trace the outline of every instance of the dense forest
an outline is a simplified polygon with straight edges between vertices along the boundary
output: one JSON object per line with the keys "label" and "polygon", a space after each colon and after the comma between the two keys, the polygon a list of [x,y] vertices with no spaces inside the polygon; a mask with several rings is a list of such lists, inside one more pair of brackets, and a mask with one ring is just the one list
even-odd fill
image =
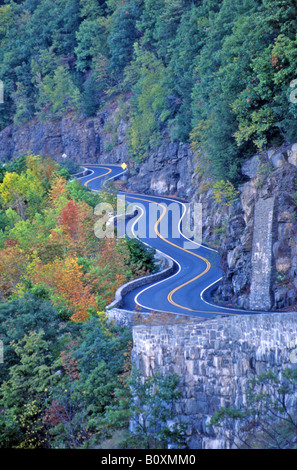
{"label": "dense forest", "polygon": [[[178,427],[170,431],[164,424],[172,412],[169,404],[178,397],[176,376],[164,378],[155,376],[142,385],[136,371],[131,370],[131,330],[116,326],[108,320],[104,309],[113,300],[116,289],[127,281],[155,270],[154,250],[144,246],[139,240],[123,238],[97,238],[94,232],[95,220],[94,209],[99,202],[107,202],[115,205],[115,195],[110,192],[92,192],[71,177],[67,168],[46,157],[31,155],[13,161],[0,167],[0,339],[4,354],[4,361],[0,363],[0,448],[95,448],[112,436],[118,446],[141,448],[158,444],[165,446],[168,438],[178,443],[181,437]],[[155,434],[140,427],[131,438],[128,432],[129,419],[137,419],[139,407],[143,404],[149,406],[145,425],[158,428]],[[141,402],[135,404],[131,397],[131,386]]]}
{"label": "dense forest", "polygon": [[[0,0],[0,78],[4,87],[4,102],[0,104],[0,131],[10,125],[20,126],[33,119],[59,119],[67,113],[90,118],[116,101],[128,125],[129,157],[140,163],[164,138],[189,144],[204,163],[204,172],[210,167],[219,184],[232,191],[241,180],[240,166],[245,158],[270,146],[297,141],[297,106],[291,98],[297,78],[297,4],[292,0]],[[121,284],[155,270],[153,253],[135,240],[97,239],[94,233],[94,209],[99,202],[115,203],[115,195],[107,192],[93,193],[71,177],[78,168],[64,166],[45,156],[26,155],[0,166],[0,344],[4,348],[5,360],[0,369],[0,448],[100,448],[110,438],[109,446],[135,448],[168,448],[168,441],[177,448],[183,446],[185,429],[176,422],[168,428],[174,401],[179,398],[178,378],[174,375],[163,378],[154,376],[143,384],[135,371],[131,370],[131,331],[114,325],[107,320],[105,310]],[[135,433],[129,434],[129,423],[133,419]]]}
{"label": "dense forest", "polygon": [[296,139],[296,106],[289,98],[292,91],[290,85],[297,76],[296,22],[297,7],[294,0],[49,0],[3,0],[0,9],[0,78],[4,84],[5,101],[0,110],[0,129],[14,122],[18,125],[38,116],[42,119],[52,118],[68,111],[72,111],[92,116],[114,97],[121,99],[124,112],[129,119],[129,145],[131,157],[141,161],[150,150],[155,147],[164,135],[171,139],[191,143],[195,151],[204,155],[206,163],[210,163],[217,178],[238,182],[240,164],[244,158],[267,147]]}

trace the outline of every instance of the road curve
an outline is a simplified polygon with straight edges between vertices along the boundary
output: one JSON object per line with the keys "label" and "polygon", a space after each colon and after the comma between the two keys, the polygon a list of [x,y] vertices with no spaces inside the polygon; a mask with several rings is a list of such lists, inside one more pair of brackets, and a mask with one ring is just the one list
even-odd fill
{"label": "road curve", "polygon": [[[138,311],[156,311],[183,314],[205,318],[212,318],[218,315],[242,315],[272,312],[249,311],[224,307],[214,304],[211,298],[211,292],[221,279],[220,258],[216,250],[190,240],[183,234],[182,221],[185,211],[185,206],[182,200],[166,197],[119,192],[119,195],[138,208],[138,215],[127,224],[127,235],[137,236],[146,244],[157,249],[173,259],[175,266],[175,270],[171,276],[163,280],[135,290],[125,296],[123,308],[130,310],[138,309]],[[100,191],[107,181],[119,178],[126,172],[119,165],[99,164],[83,164],[92,172],[87,176],[80,179],[81,183],[94,191]],[[175,213],[179,210],[178,220],[170,210],[174,205]]]}

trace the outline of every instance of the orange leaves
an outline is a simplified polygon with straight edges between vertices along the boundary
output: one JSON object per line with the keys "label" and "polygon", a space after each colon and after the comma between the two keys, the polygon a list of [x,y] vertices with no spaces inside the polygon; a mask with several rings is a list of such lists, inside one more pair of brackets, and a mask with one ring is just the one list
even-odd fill
{"label": "orange leaves", "polygon": [[78,207],[75,201],[70,200],[67,204],[63,210],[62,208],[61,215],[60,223],[61,225],[63,230],[74,240],[77,238],[78,234],[80,220],[79,219]]}
{"label": "orange leaves", "polygon": [[68,257],[63,260],[56,259],[51,263],[44,265],[40,264],[36,266],[32,276],[34,283],[40,283],[53,290],[56,294],[56,300],[57,304],[61,300],[65,301],[69,308],[73,308],[75,312],[72,317],[72,320],[77,321],[85,321],[88,317],[88,313],[87,309],[90,307],[96,307],[96,296],[90,293],[90,289],[88,285],[85,284],[83,271],[75,258]]}
{"label": "orange leaves", "polygon": [[67,204],[66,180],[60,176],[56,176],[53,181],[51,188],[49,191],[49,198],[50,202],[55,209],[60,210]]}
{"label": "orange leaves", "polygon": [[52,177],[54,172],[58,166],[56,162],[50,158],[45,156],[34,155],[30,155],[26,157],[26,161],[27,167],[31,172],[35,176],[44,184],[48,183]]}
{"label": "orange leaves", "polygon": [[275,67],[277,66],[278,62],[278,56],[274,54],[273,54],[271,58],[272,66]]}
{"label": "orange leaves", "polygon": [[26,271],[28,265],[28,261],[27,257],[24,253],[18,246],[13,244],[12,241],[8,241],[5,248],[1,250],[0,263],[0,294],[3,299],[11,295],[16,292],[18,285]]}
{"label": "orange leaves", "polygon": [[[0,193],[10,215],[7,231],[7,238],[0,252],[0,296],[5,300],[13,295],[20,296],[37,285],[46,288],[51,302],[58,307],[67,308],[72,321],[86,321],[89,315],[104,309],[113,299],[116,289],[131,278],[130,254],[126,241],[113,239],[98,240],[94,232],[96,219],[92,206],[87,203],[80,191],[71,192],[67,181],[56,172],[57,164],[49,159],[32,155],[26,158],[27,169],[20,174],[7,172],[0,188]],[[20,215],[19,217],[11,208],[16,207]]]}
{"label": "orange leaves", "polygon": [[93,252],[98,243],[94,233],[95,216],[91,207],[83,201],[78,202],[71,200],[69,200],[66,205],[61,211],[58,223],[58,231],[61,230],[61,238],[65,246],[65,250],[69,255],[78,256],[85,256]]}

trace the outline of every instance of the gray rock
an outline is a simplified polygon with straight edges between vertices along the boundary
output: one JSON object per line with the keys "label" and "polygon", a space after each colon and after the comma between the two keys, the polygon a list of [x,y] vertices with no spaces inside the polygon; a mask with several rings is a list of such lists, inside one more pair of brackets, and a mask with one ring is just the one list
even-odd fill
{"label": "gray rock", "polygon": [[285,162],[285,158],[283,153],[279,152],[273,152],[270,158],[270,160],[274,168],[278,168],[282,167]]}
{"label": "gray rock", "polygon": [[296,143],[294,144],[293,144],[288,152],[288,162],[296,167],[297,165],[297,143]]}
{"label": "gray rock", "polygon": [[[235,421],[227,428],[208,425],[213,415],[221,406],[243,409],[250,379],[257,373],[267,372],[271,367],[277,375],[287,368],[291,368],[295,358],[297,327],[297,312],[268,314],[250,315],[215,319],[192,325],[150,326],[146,325],[133,327],[133,341],[132,362],[134,367],[138,368],[142,377],[146,378],[157,372],[166,377],[169,371],[177,373],[180,377],[179,389],[182,396],[174,406],[174,420],[187,424],[185,437],[189,449],[204,448],[202,449],[235,448],[237,443],[230,438],[230,431],[236,431]],[[293,390],[287,403],[292,412],[296,405],[297,397]],[[219,349],[214,341],[209,341],[210,333],[221,337]],[[282,306],[284,293],[279,291],[278,302]],[[197,337],[197,344],[193,346],[192,337]],[[187,372],[195,370],[195,375]]]}
{"label": "gray rock", "polygon": [[242,174],[252,179],[257,173],[259,169],[260,165],[260,159],[258,155],[255,156],[245,161],[243,165],[242,166]]}

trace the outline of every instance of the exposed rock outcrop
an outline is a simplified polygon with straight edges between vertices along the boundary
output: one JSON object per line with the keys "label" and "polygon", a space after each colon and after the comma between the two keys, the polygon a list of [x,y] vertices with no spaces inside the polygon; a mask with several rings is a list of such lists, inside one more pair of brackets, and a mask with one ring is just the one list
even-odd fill
{"label": "exposed rock outcrop", "polygon": [[164,140],[158,150],[152,152],[149,157],[141,164],[134,165],[128,188],[137,188],[137,190],[148,194],[167,195],[176,195],[180,197],[185,197],[188,199],[192,197],[195,191],[196,187],[193,175],[194,171],[193,154],[189,145],[178,142],[172,142]]}
{"label": "exposed rock outcrop", "polygon": [[[292,313],[278,313],[228,317],[194,324],[165,326],[136,326],[133,330],[134,347],[132,353],[133,364],[139,369],[144,379],[155,373],[166,375],[176,372],[180,377],[181,398],[176,404],[176,419],[187,425],[186,434],[187,445],[191,449],[221,449],[232,448],[243,443],[229,439],[230,431],[235,431],[235,421],[229,429],[210,426],[210,418],[222,407],[240,408],[246,401],[247,387],[249,380],[262,373],[271,370],[276,374],[287,368],[296,370],[297,344],[296,338],[297,328],[297,312]],[[296,405],[296,393],[286,402],[289,406],[292,414]],[[243,429],[239,429],[239,436],[244,439]]]}
{"label": "exposed rock outcrop", "polygon": [[[255,255],[255,206],[274,196],[273,221],[271,228],[271,253],[266,253],[266,257],[271,255],[269,280],[270,302],[272,309],[291,307],[297,302],[297,227],[295,219],[295,179],[297,175],[297,144],[287,147],[269,149],[267,153],[257,155],[243,163],[242,172],[248,181],[240,187],[240,198],[229,207],[215,203],[213,196],[213,182],[211,172],[203,171],[204,165],[202,157],[194,157],[190,145],[179,142],[172,142],[165,134],[159,148],[151,153],[142,163],[136,163],[129,158],[127,135],[128,122],[116,101],[92,118],[85,118],[70,113],[61,119],[41,121],[36,119],[20,127],[10,126],[0,133],[0,160],[7,160],[29,153],[49,155],[58,161],[64,153],[71,159],[81,163],[118,163],[127,162],[130,168],[127,189],[157,195],[174,195],[185,198],[189,201],[202,203],[203,213],[203,241],[219,249],[222,256],[223,280],[218,292],[218,299],[233,305],[247,309],[255,307],[255,290],[258,280],[252,282],[255,267],[252,256],[262,256],[267,247]],[[268,304],[263,301],[257,303],[257,308],[266,309]]]}
{"label": "exposed rock outcrop", "polygon": [[[249,160],[243,165],[243,173],[251,179],[240,187],[240,203],[234,204],[230,213],[230,218],[227,228],[227,243],[222,243],[224,267],[224,278],[219,293],[226,300],[233,299],[233,304],[248,309],[254,309],[257,303],[257,309],[269,310],[267,302],[255,302],[255,290],[269,290],[271,299],[270,309],[292,308],[297,303],[297,269],[297,234],[296,211],[296,181],[297,173],[295,156],[296,144],[288,148],[273,150]],[[265,207],[273,197],[273,206],[270,232],[265,229]],[[268,276],[264,271],[265,258],[269,265]],[[258,270],[262,267],[257,278],[255,270],[258,258]],[[234,226],[238,228],[236,236],[232,235],[234,231]]]}
{"label": "exposed rock outcrop", "polygon": [[26,154],[40,154],[47,155],[58,160],[63,154],[79,163],[95,163],[99,162],[120,163],[127,159],[127,152],[126,131],[127,123],[119,117],[119,110],[115,104],[114,106],[100,113],[96,117],[87,119],[73,114],[69,114],[60,119],[41,121],[37,118],[20,127],[12,125],[3,130],[0,134],[1,143],[0,150],[0,160],[5,161]]}

